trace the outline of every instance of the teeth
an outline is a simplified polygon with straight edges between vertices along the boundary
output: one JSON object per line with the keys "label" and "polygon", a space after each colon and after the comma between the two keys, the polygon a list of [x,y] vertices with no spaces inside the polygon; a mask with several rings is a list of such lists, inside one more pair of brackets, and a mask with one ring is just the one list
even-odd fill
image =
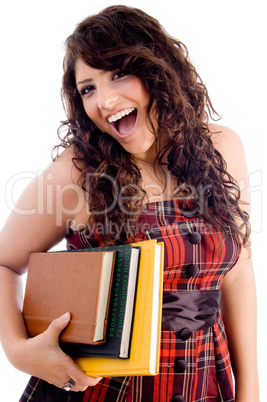
{"label": "teeth", "polygon": [[120,119],[126,115],[128,115],[136,109],[133,108],[128,108],[130,109],[126,109],[122,111],[118,112],[117,113],[113,115],[108,117],[109,124],[110,123],[114,122]]}

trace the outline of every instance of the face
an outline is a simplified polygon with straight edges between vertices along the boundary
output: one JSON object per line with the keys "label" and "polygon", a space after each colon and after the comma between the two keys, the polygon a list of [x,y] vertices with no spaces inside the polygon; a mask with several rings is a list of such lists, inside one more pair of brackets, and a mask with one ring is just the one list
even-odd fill
{"label": "face", "polygon": [[75,72],[77,89],[80,93],[85,111],[88,116],[101,131],[107,133],[120,143],[126,151],[141,159],[145,159],[152,156],[154,149],[154,144],[155,138],[148,126],[146,113],[150,98],[149,94],[141,80],[137,77],[120,71],[110,72],[110,71],[94,69],[79,59],[76,64]]}

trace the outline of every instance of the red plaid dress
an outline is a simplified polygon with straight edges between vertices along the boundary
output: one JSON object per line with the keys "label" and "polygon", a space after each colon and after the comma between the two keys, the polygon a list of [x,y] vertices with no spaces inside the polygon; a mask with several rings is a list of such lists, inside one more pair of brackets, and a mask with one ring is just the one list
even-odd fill
{"label": "red plaid dress", "polygon": [[[219,313],[217,323],[205,329],[194,331],[189,339],[183,340],[178,337],[177,331],[162,330],[160,370],[159,375],[150,377],[134,377],[106,378],[94,387],[89,387],[85,393],[78,393],[69,392],[67,399],[66,391],[57,389],[43,381],[32,378],[22,397],[21,402],[32,401],[60,401],[137,402],[205,402],[217,401],[230,402],[234,401],[233,383],[230,357],[223,323]],[[221,243],[221,234],[215,231],[199,215],[188,217],[179,210],[179,201],[165,201],[147,204],[144,211],[137,223],[136,241],[148,239],[157,239],[165,243],[164,292],[183,291],[215,291],[220,289],[224,277],[237,261],[240,253],[240,247],[229,229],[225,242]],[[88,229],[78,232],[70,232],[67,236],[68,247],[73,249],[93,247],[102,245],[100,237]],[[190,241],[190,234],[200,232],[201,237],[198,243]],[[187,268],[194,264],[193,272]],[[56,395],[53,400],[51,395]]]}

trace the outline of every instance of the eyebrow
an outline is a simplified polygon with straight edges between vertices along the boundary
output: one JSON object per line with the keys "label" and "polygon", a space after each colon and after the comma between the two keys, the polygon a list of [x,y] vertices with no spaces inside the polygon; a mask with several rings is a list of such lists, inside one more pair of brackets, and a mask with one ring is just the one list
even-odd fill
{"label": "eyebrow", "polygon": [[[89,78],[78,82],[77,84],[76,82],[76,86],[87,83],[92,83],[90,82],[95,81],[91,78]],[[109,71],[107,70],[100,70],[101,74],[104,75],[109,73]]]}
{"label": "eyebrow", "polygon": [[85,84],[86,83],[90,83],[94,80],[90,79],[86,79],[84,80],[77,83],[76,82],[76,86]]}

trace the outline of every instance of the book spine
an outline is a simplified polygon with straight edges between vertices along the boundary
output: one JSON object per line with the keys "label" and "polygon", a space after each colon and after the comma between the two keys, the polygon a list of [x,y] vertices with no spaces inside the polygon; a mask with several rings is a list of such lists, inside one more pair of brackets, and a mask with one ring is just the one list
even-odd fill
{"label": "book spine", "polygon": [[111,295],[106,336],[106,342],[100,345],[67,344],[60,344],[64,352],[74,356],[107,356],[117,358],[119,358],[123,325],[124,321],[127,291],[128,285],[129,269],[132,250],[132,245],[123,245],[121,246],[113,246],[88,249],[72,250],[69,252],[78,252],[100,251],[107,250],[105,251],[116,250],[116,256]]}
{"label": "book spine", "polygon": [[113,295],[109,321],[109,334],[108,334],[111,339],[114,337],[121,338],[122,334],[123,326],[125,311],[128,281],[131,252],[128,248],[118,250],[118,255],[117,268],[115,272],[114,285],[113,291],[114,291]]}

